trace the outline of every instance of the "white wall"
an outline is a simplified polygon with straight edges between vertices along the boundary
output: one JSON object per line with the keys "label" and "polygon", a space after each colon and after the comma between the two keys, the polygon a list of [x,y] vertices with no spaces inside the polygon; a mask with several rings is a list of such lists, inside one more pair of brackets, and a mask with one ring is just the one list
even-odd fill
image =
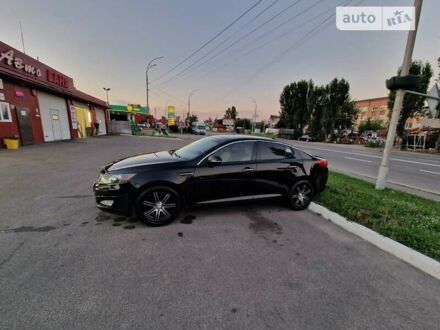
{"label": "white wall", "polygon": [[[45,142],[70,139],[71,137],[69,125],[69,117],[68,119],[66,100],[63,98],[49,94],[44,92],[38,91],[38,99],[39,107],[43,129],[43,133]],[[59,116],[59,123],[61,130],[61,138],[56,137],[56,133],[54,136],[54,131],[52,118],[49,110],[58,110]]]}

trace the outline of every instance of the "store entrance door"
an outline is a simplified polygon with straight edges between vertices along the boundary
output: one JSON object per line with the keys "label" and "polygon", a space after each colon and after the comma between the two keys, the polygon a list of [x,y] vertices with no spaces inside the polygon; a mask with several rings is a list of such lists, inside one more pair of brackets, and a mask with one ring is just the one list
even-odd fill
{"label": "store entrance door", "polygon": [[54,140],[62,140],[62,132],[60,120],[60,115],[59,110],[51,109],[50,111],[50,115],[52,127],[53,136]]}
{"label": "store entrance door", "polygon": [[19,125],[21,142],[23,146],[33,144],[33,132],[32,127],[31,114],[28,108],[24,107],[16,107],[17,116]]}

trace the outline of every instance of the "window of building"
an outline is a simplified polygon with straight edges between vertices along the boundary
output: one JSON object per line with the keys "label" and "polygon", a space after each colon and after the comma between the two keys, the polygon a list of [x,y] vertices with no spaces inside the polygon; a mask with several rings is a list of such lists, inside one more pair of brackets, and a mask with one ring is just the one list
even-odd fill
{"label": "window of building", "polygon": [[12,122],[12,118],[10,108],[9,103],[4,102],[0,102],[0,122]]}

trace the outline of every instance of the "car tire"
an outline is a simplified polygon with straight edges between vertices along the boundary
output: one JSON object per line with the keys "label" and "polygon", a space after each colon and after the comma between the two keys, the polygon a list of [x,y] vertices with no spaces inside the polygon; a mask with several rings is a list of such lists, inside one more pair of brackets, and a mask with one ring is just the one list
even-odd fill
{"label": "car tire", "polygon": [[179,193],[172,188],[165,186],[153,186],[142,192],[135,202],[135,210],[137,217],[149,226],[162,226],[170,223],[179,215],[181,208],[181,203]]}
{"label": "car tire", "polygon": [[290,190],[288,197],[289,206],[294,210],[302,210],[306,209],[309,205],[312,199],[314,191],[313,186],[309,180],[300,180],[294,184]]}

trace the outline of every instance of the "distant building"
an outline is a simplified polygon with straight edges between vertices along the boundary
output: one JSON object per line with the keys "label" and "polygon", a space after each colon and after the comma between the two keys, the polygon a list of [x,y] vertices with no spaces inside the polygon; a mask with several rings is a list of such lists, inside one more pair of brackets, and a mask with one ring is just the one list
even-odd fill
{"label": "distant building", "polygon": [[367,99],[356,101],[355,105],[359,110],[358,117],[355,123],[355,127],[360,127],[358,126],[369,119],[375,121],[380,120],[384,126],[387,126],[389,122],[389,116],[390,110],[388,107],[388,97],[381,97],[375,98]]}
{"label": "distant building", "polygon": [[280,116],[276,115],[270,115],[269,120],[269,124],[268,122],[269,128],[274,128],[278,123],[280,119]]}

